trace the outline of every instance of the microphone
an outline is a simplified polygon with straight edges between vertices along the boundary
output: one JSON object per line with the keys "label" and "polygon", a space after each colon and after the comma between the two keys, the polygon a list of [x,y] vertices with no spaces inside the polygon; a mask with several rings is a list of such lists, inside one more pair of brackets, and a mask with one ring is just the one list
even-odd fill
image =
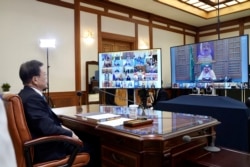
{"label": "microphone", "polygon": [[183,136],[182,140],[187,143],[192,141],[193,140],[201,138],[203,138],[211,136],[212,135],[205,135],[192,137],[188,135],[184,135],[186,136]]}
{"label": "microphone", "polygon": [[82,91],[77,91],[76,95],[79,97],[78,101],[78,105],[81,106],[82,104],[82,100],[81,95],[82,97]]}
{"label": "microphone", "polygon": [[93,87],[93,91],[97,92],[101,92],[107,94],[108,94],[114,97],[118,97],[123,100],[125,100],[133,104],[134,104],[134,101],[130,100],[126,98],[121,97],[109,92],[99,89],[99,87]]}
{"label": "microphone", "polygon": [[195,87],[192,89],[192,94],[199,94],[200,92],[199,93],[199,88]]}
{"label": "microphone", "polygon": [[82,113],[82,93],[83,95],[82,91],[77,91],[76,94],[79,98],[78,99],[77,113],[77,114]]}
{"label": "microphone", "polygon": [[191,142],[192,140],[208,137],[210,137],[210,145],[209,145],[203,148],[206,150],[210,152],[219,152],[221,149],[215,146],[215,140],[216,136],[213,134],[206,134],[204,135],[192,137],[188,135],[183,136],[182,139],[185,143]]}
{"label": "microphone", "polygon": [[207,87],[206,90],[206,94],[212,94],[213,92],[212,88],[211,87]]}

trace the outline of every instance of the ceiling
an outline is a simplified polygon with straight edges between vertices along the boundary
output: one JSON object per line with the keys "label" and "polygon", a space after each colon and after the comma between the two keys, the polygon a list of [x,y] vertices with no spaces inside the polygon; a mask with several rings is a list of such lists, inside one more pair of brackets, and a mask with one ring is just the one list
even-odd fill
{"label": "ceiling", "polygon": [[[215,12],[216,12],[213,17],[205,17],[197,12],[192,13],[188,11],[195,11],[195,8],[187,8],[187,6],[183,6],[179,5],[175,6],[171,6],[170,4],[166,4],[156,1],[162,1],[160,0],[108,0],[111,2],[143,11],[174,20],[194,26],[199,27],[217,23],[218,21],[218,10],[214,11]],[[234,12],[229,14],[224,13],[222,9],[219,10],[220,15],[219,19],[221,23],[222,22],[236,19],[248,16],[250,16],[250,0],[248,0],[242,4],[241,3],[241,7],[243,6],[242,11],[239,11],[239,6],[235,6],[229,10],[227,11]],[[164,0],[167,2],[172,2],[177,1],[175,2],[181,3],[177,0]],[[183,9],[179,9],[176,7],[183,7]]]}

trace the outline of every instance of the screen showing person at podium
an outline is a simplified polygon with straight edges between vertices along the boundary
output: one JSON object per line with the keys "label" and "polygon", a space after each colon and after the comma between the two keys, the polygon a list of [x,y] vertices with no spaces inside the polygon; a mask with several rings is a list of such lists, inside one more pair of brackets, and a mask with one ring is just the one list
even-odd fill
{"label": "screen showing person at podium", "polygon": [[206,41],[198,43],[190,44],[179,46],[175,46],[170,48],[171,65],[171,76],[172,88],[181,89],[191,89],[196,87],[201,88],[207,88],[208,85],[213,88],[226,89],[244,89],[248,88],[248,77],[249,73],[248,71],[249,39],[249,35],[242,35],[244,36],[239,36],[216,40]]}
{"label": "screen showing person at podium", "polygon": [[161,64],[161,49],[154,49],[132,50],[128,51],[108,52],[99,53],[98,60],[99,58],[99,88],[106,88],[104,89],[112,88],[110,89],[117,88],[161,88],[161,82],[162,78],[161,69],[162,69]]}

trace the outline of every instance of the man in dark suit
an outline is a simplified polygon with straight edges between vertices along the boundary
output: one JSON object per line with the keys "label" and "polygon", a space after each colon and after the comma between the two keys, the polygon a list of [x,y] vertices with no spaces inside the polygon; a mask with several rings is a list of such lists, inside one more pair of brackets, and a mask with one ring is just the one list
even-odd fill
{"label": "man in dark suit", "polygon": [[[68,128],[63,126],[57,116],[53,112],[44,97],[42,93],[47,87],[47,75],[44,67],[42,62],[36,60],[32,60],[21,64],[19,71],[19,75],[22,81],[24,88],[20,91],[19,96],[21,97],[23,104],[27,123],[33,139],[34,138],[52,135],[64,135],[69,136],[73,138],[79,139],[77,135],[73,131]],[[35,147],[34,152],[34,162],[41,162],[50,160],[59,159],[71,153],[72,147],[71,145],[63,142],[59,143],[54,142],[52,143],[48,143]],[[84,145],[85,147],[80,151],[84,151],[88,152],[88,150],[84,150],[88,147],[85,142]]]}
{"label": "man in dark suit", "polygon": [[157,104],[156,103],[160,101],[164,101],[169,100],[169,97],[167,91],[163,88],[159,88],[161,89],[156,89],[155,91],[155,95],[154,99],[153,106]]}

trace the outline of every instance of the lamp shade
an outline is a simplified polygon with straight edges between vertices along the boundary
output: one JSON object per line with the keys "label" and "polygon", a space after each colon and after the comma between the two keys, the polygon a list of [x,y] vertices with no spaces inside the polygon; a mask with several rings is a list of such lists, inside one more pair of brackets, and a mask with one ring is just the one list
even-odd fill
{"label": "lamp shade", "polygon": [[40,39],[40,47],[43,48],[55,48],[55,46],[56,40],[54,39]]}

